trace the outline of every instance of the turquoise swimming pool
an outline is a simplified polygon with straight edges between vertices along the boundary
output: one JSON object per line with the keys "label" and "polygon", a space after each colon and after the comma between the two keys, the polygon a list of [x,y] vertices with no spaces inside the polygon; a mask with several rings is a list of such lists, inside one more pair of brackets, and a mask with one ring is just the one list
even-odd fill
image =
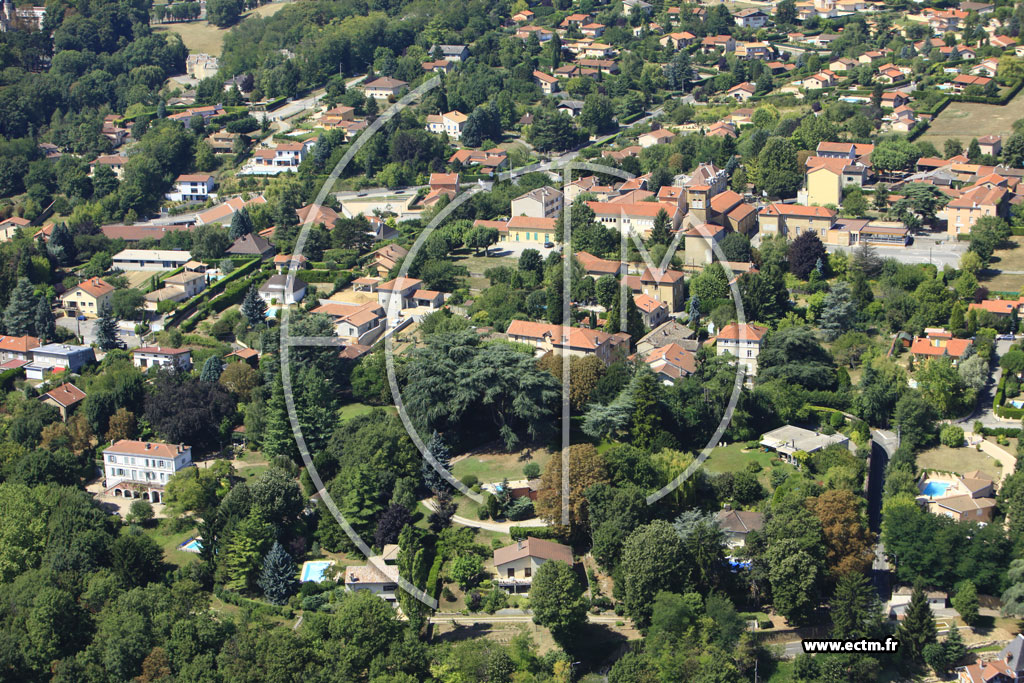
{"label": "turquoise swimming pool", "polygon": [[324,560],[320,561],[308,561],[303,564],[301,575],[301,581],[304,582],[310,581],[319,582],[323,580],[325,571],[334,563],[330,560]]}
{"label": "turquoise swimming pool", "polygon": [[937,498],[944,495],[951,484],[946,482],[932,481],[928,481],[922,490],[922,494],[931,498]]}
{"label": "turquoise swimming pool", "polygon": [[179,546],[180,550],[187,552],[199,553],[202,550],[201,539],[196,538],[192,538],[187,541]]}

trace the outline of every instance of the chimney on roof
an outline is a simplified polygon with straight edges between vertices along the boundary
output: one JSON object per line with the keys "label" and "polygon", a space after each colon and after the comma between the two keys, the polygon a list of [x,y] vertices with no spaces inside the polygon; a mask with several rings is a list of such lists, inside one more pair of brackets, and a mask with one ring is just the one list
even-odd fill
{"label": "chimney on roof", "polygon": [[152,446],[153,445],[149,442],[147,442],[145,446],[145,450],[150,450]]}

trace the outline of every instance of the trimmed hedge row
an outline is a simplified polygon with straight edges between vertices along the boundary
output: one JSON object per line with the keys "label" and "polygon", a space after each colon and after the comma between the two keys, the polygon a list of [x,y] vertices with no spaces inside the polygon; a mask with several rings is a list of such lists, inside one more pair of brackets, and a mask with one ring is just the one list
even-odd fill
{"label": "trimmed hedge row", "polygon": [[429,571],[425,588],[426,592],[436,599],[437,599],[441,591],[441,581],[440,572],[445,559],[442,554],[437,553],[431,566]]}
{"label": "trimmed hedge row", "polygon": [[567,540],[564,533],[550,527],[527,527],[513,526],[508,530],[513,541],[525,540],[529,536],[543,540],[551,540],[564,543]]}
{"label": "trimmed hedge row", "polygon": [[192,298],[181,305],[166,327],[175,327],[188,315],[191,308],[198,305],[204,300],[213,298],[219,292],[226,289],[228,285],[248,275],[260,265],[260,259],[247,259],[247,262],[237,268],[225,277],[217,281]]}
{"label": "trimmed hedge row", "polygon": [[319,270],[300,270],[296,271],[296,277],[307,283],[333,283],[341,273],[341,271]]}
{"label": "trimmed hedge row", "polygon": [[5,391],[10,391],[13,387],[15,381],[19,376],[24,374],[23,368],[13,368],[0,373],[0,390]]}
{"label": "trimmed hedge row", "polygon": [[1004,106],[1012,100],[1020,91],[1024,84],[1024,79],[1021,79],[1004,94],[997,97],[981,96],[955,95],[951,96],[955,101],[967,103],[977,103]]}

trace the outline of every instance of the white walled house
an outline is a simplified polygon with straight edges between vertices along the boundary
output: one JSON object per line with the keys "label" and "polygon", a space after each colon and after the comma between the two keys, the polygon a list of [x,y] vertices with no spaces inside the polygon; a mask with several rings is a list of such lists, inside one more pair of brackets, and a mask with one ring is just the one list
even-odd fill
{"label": "white walled house", "polygon": [[294,276],[290,290],[288,284],[289,275],[283,274],[274,274],[258,289],[258,294],[268,305],[297,304],[304,298],[307,288],[307,283]]}
{"label": "white walled house", "polygon": [[140,498],[154,502],[162,502],[164,486],[170,477],[177,472],[192,465],[191,445],[139,441],[122,439],[114,443],[103,451],[105,490],[116,497]]}
{"label": "white walled house", "polygon": [[125,271],[154,271],[171,270],[183,267],[191,258],[189,251],[171,250],[141,249],[125,249],[112,257],[114,269]]}
{"label": "white walled house", "polygon": [[536,218],[556,218],[563,208],[563,195],[561,191],[548,186],[544,186],[530,191],[512,200],[511,205],[511,216],[524,216]]}
{"label": "white walled house", "polygon": [[214,176],[207,174],[184,174],[178,176],[175,181],[174,190],[164,196],[171,201],[196,202],[204,202],[217,196],[213,194],[214,182]]}
{"label": "white walled house", "polygon": [[713,340],[716,346],[717,355],[730,354],[746,367],[747,375],[751,377],[757,374],[757,358],[768,328],[753,324],[742,324],[730,323],[722,328]]}
{"label": "white walled house", "polygon": [[369,564],[361,566],[350,566],[345,568],[345,588],[349,591],[367,590],[393,604],[397,604],[398,578],[399,574],[397,566],[387,565],[379,567]]}
{"label": "white walled house", "polygon": [[135,366],[144,369],[154,367],[179,371],[189,371],[192,367],[191,350],[187,348],[180,348],[153,346],[139,347],[133,351],[133,362]]}
{"label": "white walled house", "polygon": [[454,110],[449,112],[441,114],[427,116],[427,131],[438,134],[445,133],[450,138],[457,140],[461,139],[462,132],[468,118],[466,114]]}
{"label": "white walled house", "polygon": [[573,557],[571,548],[551,541],[528,537],[513,544],[493,550],[493,558],[499,585],[514,592],[523,587],[528,591],[533,577],[540,566],[549,561],[561,561],[573,566]]}

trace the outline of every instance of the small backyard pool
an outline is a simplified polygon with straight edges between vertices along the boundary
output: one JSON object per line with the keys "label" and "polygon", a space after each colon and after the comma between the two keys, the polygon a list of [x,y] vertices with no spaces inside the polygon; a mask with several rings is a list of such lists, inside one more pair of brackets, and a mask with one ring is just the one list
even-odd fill
{"label": "small backyard pool", "polygon": [[928,480],[921,491],[922,494],[930,498],[937,498],[944,495],[951,484],[946,482]]}
{"label": "small backyard pool", "polygon": [[304,582],[310,581],[315,582],[323,581],[325,572],[334,562],[331,560],[322,560],[320,561],[308,561],[303,564],[301,575],[301,581]]}
{"label": "small backyard pool", "polygon": [[179,546],[179,550],[187,552],[198,553],[202,550],[201,539],[195,538],[191,538]]}

